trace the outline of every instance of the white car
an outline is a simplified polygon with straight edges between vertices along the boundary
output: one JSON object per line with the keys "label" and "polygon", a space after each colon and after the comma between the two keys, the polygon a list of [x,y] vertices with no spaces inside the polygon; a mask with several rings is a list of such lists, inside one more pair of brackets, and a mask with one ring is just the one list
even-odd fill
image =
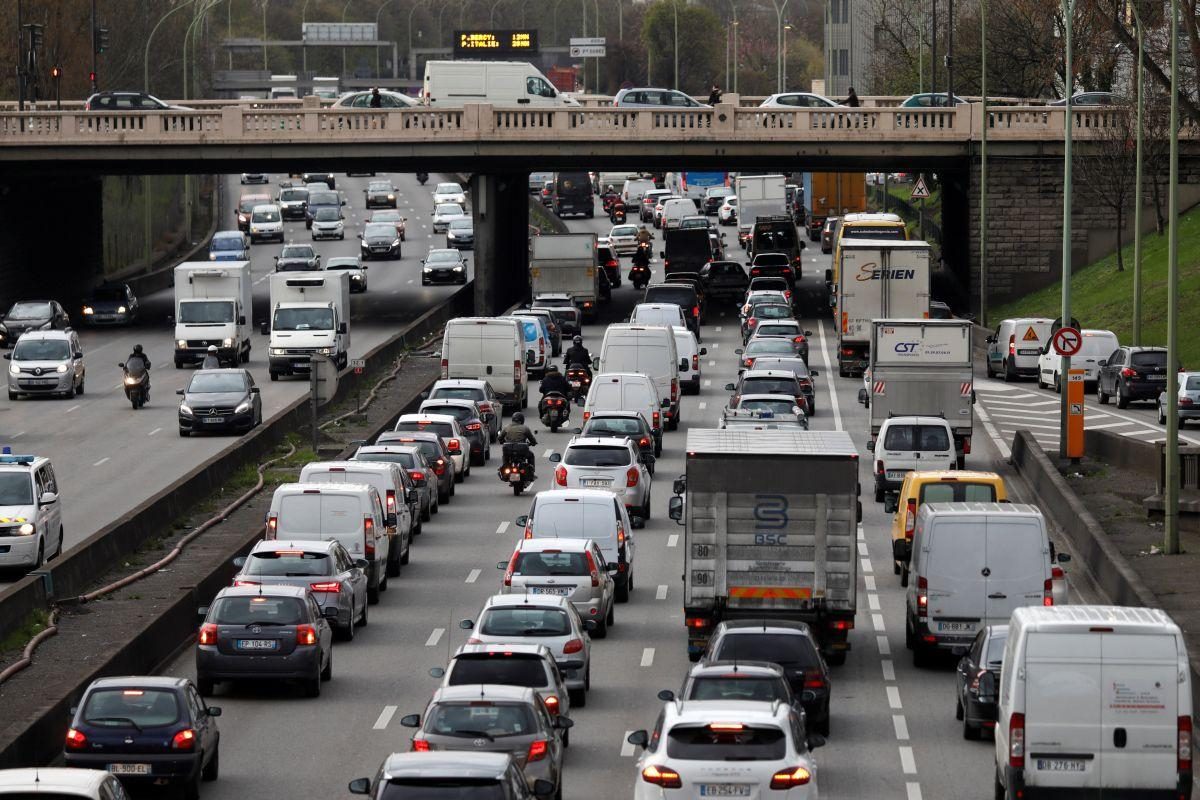
{"label": "white car", "polygon": [[817,767],[808,749],[826,743],[822,736],[807,734],[802,713],[786,703],[736,700],[666,701],[654,731],[654,740],[646,730],[633,731],[626,741],[642,749],[636,765],[635,800],[660,800],[667,797],[752,797],[785,800],[809,800],[817,797]]}
{"label": "white car", "polygon": [[[1109,330],[1091,329],[1081,330],[1082,340],[1080,351],[1071,358],[1071,369],[1084,369],[1085,392],[1088,386],[1096,386],[1100,368],[1099,363],[1119,348],[1119,342],[1116,334]],[[1048,343],[1045,350],[1039,358],[1037,382],[1039,387],[1049,387],[1060,393],[1062,387],[1061,364],[1062,357],[1055,352],[1052,345]]]}
{"label": "white car", "polygon": [[609,246],[618,256],[631,255],[637,251],[637,235],[639,228],[635,225],[618,225],[611,228],[609,235]]}
{"label": "white car", "polygon": [[570,441],[562,454],[554,453],[549,457],[550,463],[559,465],[554,470],[554,488],[571,488],[602,489],[612,492],[629,509],[633,509],[646,520],[651,516],[651,479],[649,467],[655,457],[642,455],[637,445],[629,439],[602,438],[575,436]]}
{"label": "white car", "polygon": [[452,203],[462,206],[466,206],[466,200],[465,191],[459,183],[441,183],[436,186],[433,195],[433,201],[435,205],[441,204]]}
{"label": "white car", "polygon": [[476,621],[463,620],[459,626],[472,632],[466,644],[487,644],[512,643],[545,645],[552,653],[569,693],[572,706],[581,709],[586,703],[586,693],[590,688],[590,660],[591,638],[588,632],[596,628],[596,621],[582,619],[571,602],[565,597],[553,595],[534,595],[498,594],[488,598]]}
{"label": "white car", "polygon": [[736,195],[726,197],[723,203],[718,210],[718,218],[719,224],[728,226],[736,224],[737,216],[737,211],[738,199]]}
{"label": "white car", "polygon": [[654,209],[654,216],[653,221],[656,228],[662,227],[662,216],[665,205],[668,201],[682,199],[680,195],[662,195],[658,200]]}
{"label": "white car", "polygon": [[500,593],[536,596],[557,596],[568,598],[582,619],[594,620],[597,625],[595,638],[605,638],[615,615],[615,586],[612,573],[617,572],[618,564],[606,562],[597,544],[591,540],[576,538],[519,539],[510,560],[496,564],[504,573]]}
{"label": "white car", "polygon": [[788,92],[770,95],[759,106],[765,108],[838,108],[840,104],[828,98],[818,94],[802,92]]}
{"label": "white car", "polygon": [[874,454],[875,474],[875,502],[884,502],[885,494],[898,492],[908,471],[953,470],[957,464],[957,455],[953,433],[947,420],[942,417],[910,416],[889,417],[883,424],[876,440],[867,444]]}
{"label": "white car", "polygon": [[0,568],[37,568],[47,560],[59,557],[63,546],[62,504],[53,466],[48,458],[32,455],[0,455],[0,534],[6,546],[0,556]]}
{"label": "white car", "polygon": [[447,231],[450,223],[456,220],[467,219],[465,211],[462,205],[455,203],[442,203],[437,205],[433,213],[433,219],[432,224],[434,233],[443,233]]}
{"label": "white car", "polygon": [[252,210],[249,225],[249,235],[252,243],[273,239],[281,243],[284,241],[284,229],[282,215],[278,206],[274,204],[255,205]]}
{"label": "white car", "polygon": [[315,210],[311,227],[311,236],[313,241],[321,239],[333,239],[344,240],[344,221],[339,209],[325,207]]}
{"label": "white car", "polygon": [[74,800],[126,800],[128,795],[118,779],[103,769],[37,767],[33,768],[17,768],[0,770],[0,797],[29,797],[70,798]]}

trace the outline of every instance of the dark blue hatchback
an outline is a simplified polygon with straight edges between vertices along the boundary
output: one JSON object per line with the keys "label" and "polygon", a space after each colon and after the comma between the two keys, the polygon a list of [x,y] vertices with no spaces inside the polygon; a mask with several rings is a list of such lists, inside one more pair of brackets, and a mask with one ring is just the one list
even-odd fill
{"label": "dark blue hatchback", "polygon": [[220,708],[206,706],[190,679],[171,677],[131,676],[95,680],[86,690],[79,706],[75,708],[64,746],[66,766],[106,770],[119,777],[126,784],[181,785],[185,799],[193,800],[199,796],[199,782],[217,779],[219,767],[219,733],[214,717],[220,716]]}

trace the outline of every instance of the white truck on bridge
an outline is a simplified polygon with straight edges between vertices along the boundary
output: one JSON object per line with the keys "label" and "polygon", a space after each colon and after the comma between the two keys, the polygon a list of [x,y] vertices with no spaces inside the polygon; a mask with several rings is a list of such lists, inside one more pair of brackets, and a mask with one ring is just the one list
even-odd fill
{"label": "white truck on bridge", "polygon": [[835,309],[838,334],[837,358],[840,377],[862,374],[869,364],[872,324],[876,319],[928,319],[931,270],[929,245],[922,241],[885,241],[865,239],[842,239],[839,248],[841,262],[836,269],[838,283]]}
{"label": "white truck on bridge", "polygon": [[735,179],[735,192],[738,199],[737,217],[739,240],[745,244],[757,218],[781,215],[786,214],[786,179],[781,175],[753,175],[751,176],[740,176]]}
{"label": "white truck on bridge", "polygon": [[596,236],[590,233],[575,233],[537,236],[531,239],[530,275],[532,296],[564,293],[570,295],[586,319],[594,319],[597,311],[599,295]]}
{"label": "white truck on bridge", "polygon": [[842,664],[849,649],[848,632],[854,627],[858,570],[857,525],[861,518],[859,495],[859,456],[848,434],[841,431],[755,430],[693,430],[687,434],[685,477],[676,481],[669,508],[670,516],[685,527],[683,603],[690,661],[699,660],[716,625],[726,618],[789,619],[809,622],[829,664]]}
{"label": "white truck on bridge", "polygon": [[175,308],[174,321],[174,361],[176,368],[203,361],[209,345],[216,345],[222,365],[232,366],[249,361],[253,326],[252,313],[252,288],[249,261],[215,263],[206,261],[182,263],[174,268]]}
{"label": "white truck on bridge", "polygon": [[270,277],[270,299],[272,318],[269,329],[269,369],[271,381],[277,380],[280,375],[309,374],[311,357],[315,354],[328,356],[340,370],[347,365],[351,338],[349,324],[350,302],[348,272],[337,271],[288,272],[273,273]]}
{"label": "white truck on bridge", "polygon": [[974,401],[972,349],[972,323],[966,320],[884,319],[872,323],[869,383],[863,389],[869,412],[870,440],[874,441],[888,416],[944,416],[954,435],[960,470],[964,465],[964,457],[971,452]]}

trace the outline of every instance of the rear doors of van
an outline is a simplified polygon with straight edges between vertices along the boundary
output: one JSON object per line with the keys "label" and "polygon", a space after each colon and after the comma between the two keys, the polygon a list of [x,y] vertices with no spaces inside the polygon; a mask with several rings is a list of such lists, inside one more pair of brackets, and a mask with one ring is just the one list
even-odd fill
{"label": "rear doors of van", "polygon": [[523,354],[524,335],[519,322],[512,319],[471,317],[454,319],[447,324],[443,340],[441,368],[441,378],[468,378],[488,381],[504,405],[513,410],[524,407],[526,398],[526,370]]}

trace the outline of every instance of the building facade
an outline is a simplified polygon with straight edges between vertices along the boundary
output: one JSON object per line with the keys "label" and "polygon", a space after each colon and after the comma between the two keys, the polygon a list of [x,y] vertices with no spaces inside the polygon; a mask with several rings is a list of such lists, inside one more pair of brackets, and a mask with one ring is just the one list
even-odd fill
{"label": "building facade", "polygon": [[832,98],[844,97],[852,86],[860,96],[871,92],[870,82],[871,66],[874,38],[874,8],[871,0],[826,0],[825,7],[824,42],[825,86],[826,94]]}

